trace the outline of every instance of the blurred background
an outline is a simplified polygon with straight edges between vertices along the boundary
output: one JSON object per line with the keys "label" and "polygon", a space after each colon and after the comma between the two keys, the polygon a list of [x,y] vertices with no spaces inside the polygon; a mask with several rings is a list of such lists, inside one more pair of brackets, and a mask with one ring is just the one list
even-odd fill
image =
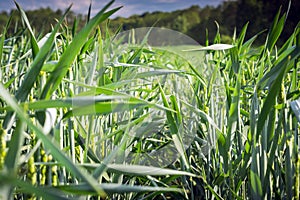
{"label": "blurred background", "polygon": [[[181,32],[193,38],[202,45],[205,45],[206,37],[210,43],[212,43],[216,33],[220,31],[222,43],[230,43],[235,31],[238,34],[246,23],[249,22],[246,38],[250,38],[262,30],[263,32],[256,41],[256,45],[261,45],[265,39],[267,31],[280,8],[282,13],[287,11],[289,6],[289,0],[226,0],[190,0],[186,1],[176,0],[154,0],[150,1],[140,0],[118,0],[114,2],[114,7],[123,6],[123,8],[111,17],[112,18],[102,25],[102,31],[108,29],[112,34],[119,30],[128,30],[134,28],[154,26],[167,28]],[[18,2],[27,13],[28,18],[35,30],[36,35],[43,35],[50,31],[53,24],[56,24],[56,19],[60,19],[65,9],[72,3],[72,11],[68,15],[66,22],[67,27],[72,27],[75,23],[78,31],[87,22],[88,16],[92,16],[104,6],[109,1],[105,1],[57,0],[51,1],[41,0],[19,0]],[[15,12],[16,7],[13,1],[8,1],[0,0],[0,35],[10,16],[12,16],[12,21],[7,35],[23,31],[21,27],[23,27],[16,24],[22,23],[18,12]],[[294,29],[299,22],[300,14],[299,16],[300,0],[291,0],[291,5],[284,30],[278,44],[282,44],[292,33]],[[88,9],[91,4],[91,10]]]}

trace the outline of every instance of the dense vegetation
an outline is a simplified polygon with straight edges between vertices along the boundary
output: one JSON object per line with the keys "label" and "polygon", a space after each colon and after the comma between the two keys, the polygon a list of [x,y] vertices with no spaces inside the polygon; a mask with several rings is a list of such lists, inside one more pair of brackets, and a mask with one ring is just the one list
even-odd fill
{"label": "dense vegetation", "polygon": [[192,43],[176,45],[171,43],[159,46],[151,46],[151,33],[161,29],[141,29],[114,35],[105,25],[105,20],[119,9],[110,10],[111,2],[94,17],[84,24],[81,29],[66,19],[69,9],[59,19],[49,33],[45,27],[39,34],[35,33],[25,12],[17,5],[20,18],[24,23],[24,29],[15,28],[9,35],[9,20],[1,35],[0,46],[0,199],[80,199],[288,199],[299,199],[300,175],[299,134],[300,128],[300,61],[300,25],[295,26],[288,38],[278,44],[280,36],[286,29],[286,10],[277,12],[270,24],[265,41],[262,45],[253,46],[260,34],[254,34],[250,39],[245,38],[250,24],[245,24],[238,34],[233,34],[230,44],[221,44],[222,35],[218,30],[213,38],[214,44],[203,47]]}
{"label": "dense vegetation", "polygon": [[[134,15],[128,18],[124,18],[120,17],[110,20],[109,30],[114,33],[119,27],[123,30],[128,30],[132,28],[157,26],[158,27],[164,27],[181,32],[188,35],[197,41],[202,45],[204,45],[208,36],[209,42],[213,42],[214,36],[217,32],[218,26],[221,33],[223,42],[231,42],[231,38],[236,27],[238,34],[247,22],[249,23],[246,39],[248,39],[255,35],[260,31],[268,29],[278,9],[282,6],[283,10],[287,10],[289,4],[289,0],[278,0],[274,1],[264,0],[239,0],[237,1],[225,1],[217,7],[212,7],[208,6],[201,8],[198,6],[194,6],[185,9],[172,12],[161,12],[145,13],[141,15]],[[56,23],[55,19],[60,19],[63,13],[61,10],[53,11],[49,8],[43,8],[38,10],[28,11],[28,17],[34,30],[41,35],[45,32],[49,32],[54,24]],[[300,19],[299,11],[300,5],[300,1],[292,0],[292,5],[290,9],[288,17],[286,20],[286,26],[279,40],[279,44],[283,44],[292,33]],[[87,20],[87,16],[70,12],[67,17],[68,24],[72,25],[76,18],[78,29],[82,28]],[[10,13],[4,12],[0,13],[0,32],[2,32],[7,21],[14,11]],[[15,22],[21,23],[19,16],[15,11],[11,25],[8,29],[8,34],[16,32]],[[267,30],[255,40],[255,44],[261,44],[266,40]],[[19,24],[18,29],[23,28]],[[101,26],[105,28],[105,23]]]}

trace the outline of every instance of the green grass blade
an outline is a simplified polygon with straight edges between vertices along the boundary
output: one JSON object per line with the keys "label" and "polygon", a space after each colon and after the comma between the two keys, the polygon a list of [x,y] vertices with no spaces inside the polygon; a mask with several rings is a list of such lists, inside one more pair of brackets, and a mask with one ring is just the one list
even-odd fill
{"label": "green grass blade", "polygon": [[149,101],[133,96],[129,95],[125,93],[116,91],[114,90],[119,87],[117,86],[122,86],[123,84],[124,83],[115,84],[111,84],[104,86],[100,87],[96,87],[80,83],[68,80],[65,81],[72,83],[73,83],[79,86],[85,87],[85,88],[89,89],[88,91],[80,93],[78,96],[84,96],[103,95],[101,94],[110,95],[118,95],[123,96],[129,99],[134,102],[138,103],[139,102],[142,104],[146,104],[150,106],[153,106],[159,109],[171,111],[169,112],[176,112],[170,108],[164,106],[157,103],[147,102]]}
{"label": "green grass blade", "polygon": [[240,119],[240,99],[241,81],[241,74],[239,73],[236,78],[237,79],[235,85],[235,87],[231,102],[229,110],[228,123],[227,135],[226,140],[226,151],[229,152],[230,146],[231,148],[232,134],[235,133],[237,124]]}
{"label": "green grass blade", "polygon": [[[6,32],[6,28],[5,28],[3,33],[0,38],[0,68],[1,66],[2,68],[2,63],[3,51],[5,38]],[[0,69],[1,71],[1,68]],[[1,78],[2,80],[2,77]]]}
{"label": "green grass blade", "polygon": [[[55,27],[51,34],[47,40],[38,52],[33,62],[30,67],[30,69],[25,76],[25,78],[21,85],[18,89],[16,93],[15,97],[18,101],[23,102],[26,100],[34,84],[37,79],[45,61],[49,53],[49,49],[51,49],[53,45],[56,34],[60,26],[71,7],[69,7],[59,22]],[[12,119],[13,113],[9,112],[5,118],[3,123],[3,127],[5,128],[10,124],[13,119],[13,117]]]}
{"label": "green grass blade", "polygon": [[61,150],[59,148],[52,140],[48,135],[44,134],[43,130],[39,127],[34,125],[31,120],[25,113],[22,108],[18,105],[15,99],[10,96],[10,95],[4,87],[2,83],[0,83],[0,97],[15,111],[19,118],[19,120],[26,122],[27,126],[36,133],[37,137],[42,140],[43,143],[46,149],[50,150],[53,157],[57,159],[60,162],[75,176],[80,178],[85,181],[100,195],[104,195],[104,193],[102,189],[96,186],[97,183],[95,179],[91,176],[73,164],[73,163],[69,158],[65,156]]}
{"label": "green grass blade", "polygon": [[[187,155],[185,153],[184,144],[183,146],[182,138],[180,134],[178,125],[180,126],[182,125],[180,121],[180,124],[176,124],[176,121],[174,117],[173,118],[173,113],[170,111],[166,110],[166,114],[168,122],[170,125],[170,130],[172,134],[173,141],[177,150],[181,157],[183,161],[186,168],[189,169],[191,168],[187,159]],[[159,88],[163,103],[165,107],[170,108],[170,106],[168,102],[165,94],[160,84],[159,83]],[[176,114],[178,112],[177,110]]]}
{"label": "green grass blade", "polygon": [[212,186],[211,188],[211,186],[207,184],[206,187],[207,187],[210,192],[211,190],[211,192],[217,200],[224,200],[221,195],[216,192],[213,188]]}
{"label": "green grass blade", "polygon": [[143,72],[136,74],[135,78],[139,78],[141,79],[155,76],[159,76],[166,75],[174,73],[175,74],[182,73],[182,71],[176,70],[169,70],[163,69],[159,69],[157,70],[145,72]]}
{"label": "green grass blade", "polygon": [[93,172],[93,174],[92,174],[95,179],[97,179],[105,172],[106,172],[108,164],[116,157],[117,157],[119,152],[120,152],[121,147],[126,143],[126,140],[123,140],[119,146],[110,152],[111,153],[107,156],[105,158],[100,165],[96,167],[96,168]]}
{"label": "green grass blade", "polygon": [[35,58],[39,51],[39,49],[36,38],[35,37],[33,31],[31,27],[28,19],[24,11],[19,4],[15,1],[16,6],[19,11],[21,15],[21,17],[23,20],[30,34],[31,40],[31,46],[32,50],[33,58]]}
{"label": "green grass blade", "polygon": [[[130,57],[126,62],[127,63],[133,63],[134,59],[136,59],[136,57],[137,57],[142,53],[147,42],[150,34],[153,29],[152,26],[147,32],[144,37],[139,46]],[[134,32],[135,30],[133,29],[131,30],[132,34],[132,40],[134,40]],[[129,42],[135,43],[135,41],[131,41]]]}
{"label": "green grass blade", "polygon": [[247,30],[249,23],[249,22],[245,24],[240,33],[238,39],[237,43],[237,47],[239,51],[240,54],[242,52],[240,52],[242,45],[243,45]]}
{"label": "green grass blade", "polygon": [[[103,188],[106,193],[111,194],[130,193],[134,192],[135,193],[158,192],[162,193],[165,192],[171,192],[182,193],[183,191],[182,189],[169,187],[156,187],[144,186],[128,185],[122,184],[107,183],[99,185],[99,188]],[[61,189],[61,190],[75,194],[82,195],[86,194],[91,195],[95,194],[90,186],[85,184],[77,184],[75,185],[66,185],[58,186],[57,188]]]}
{"label": "green grass blade", "polygon": [[41,48],[35,59],[30,67],[30,70],[26,76],[21,86],[18,90],[16,94],[16,99],[22,102],[26,99],[28,95],[34,84],[34,83],[38,76],[49,53],[49,52],[52,47],[58,30],[65,17],[71,8],[70,6],[60,20],[56,25],[54,29],[51,33],[51,34],[45,43]]}
{"label": "green grass blade", "polygon": [[[274,136],[271,141],[271,146],[269,150],[269,154],[267,164],[268,162],[268,166],[266,172],[266,177],[269,177],[270,174],[273,170],[271,166],[274,165],[271,163],[276,163],[276,158],[275,160],[276,155],[276,151],[279,147],[280,142],[279,141],[279,140],[281,136],[282,127],[283,113],[283,109],[279,114],[278,119],[279,117],[278,122],[279,122],[277,126],[275,131],[274,132]],[[264,183],[263,187],[265,192],[265,187],[266,189],[268,185],[269,187],[269,180],[270,179],[266,178],[264,179]]]}
{"label": "green grass blade", "polygon": [[291,63],[293,64],[296,58],[300,57],[300,48],[296,47],[291,53],[291,54],[286,56],[282,61],[278,63],[279,64],[273,68],[277,67],[281,70],[280,71],[278,75],[271,86],[271,87],[264,103],[258,119],[257,126],[257,134],[256,136],[258,137],[262,130],[268,115],[268,114],[273,107],[274,109],[274,106],[276,102],[276,97],[278,94],[280,90],[277,88],[281,88],[282,81],[287,71],[292,67]]}
{"label": "green grass blade", "polygon": [[256,173],[251,170],[250,173],[251,189],[252,187],[253,193],[252,198],[255,199],[260,199],[262,196],[262,189],[261,182],[258,175]]}
{"label": "green grass blade", "polygon": [[237,78],[234,92],[233,94],[231,103],[229,111],[228,129],[232,130],[232,127],[233,123],[239,120],[239,113],[240,107],[239,109],[240,103],[240,94],[241,86],[240,79],[240,75],[238,75]]}
{"label": "green grass blade", "polygon": [[261,35],[264,31],[262,31],[258,33],[249,39],[243,44],[239,50],[240,54],[241,53],[249,52],[251,49],[251,47],[253,43],[257,38],[260,34]]}
{"label": "green grass blade", "polygon": [[[20,104],[25,108],[31,110],[40,110],[50,108],[75,108],[81,106],[85,106],[101,102],[106,102],[105,106],[109,104],[110,103],[106,101],[110,101],[123,99],[127,99],[128,98],[123,96],[107,95],[102,95],[100,96],[91,96],[77,97],[61,99],[49,100],[39,100],[32,102],[28,102]],[[0,110],[1,111],[9,110],[10,111],[13,109],[9,107],[1,107]]]}
{"label": "green grass blade", "polygon": [[108,171],[111,172],[124,174],[138,176],[148,176],[146,175],[157,176],[176,175],[185,176],[196,177],[196,175],[185,171],[180,171],[171,169],[167,169],[155,167],[146,166],[136,165],[126,165],[114,164],[110,164],[106,167],[108,167]]}
{"label": "green grass blade", "polygon": [[18,178],[12,177],[14,176],[4,174],[0,174],[0,185],[11,185],[15,187],[18,187],[18,191],[21,193],[28,194],[34,194],[38,197],[42,197],[44,199],[51,200],[55,200],[59,199],[61,200],[65,200],[70,199],[65,197],[65,193],[55,188],[51,188],[39,187],[34,186],[27,182],[23,181]]}
{"label": "green grass blade", "polygon": [[265,88],[263,87],[268,86],[270,87],[273,82],[277,77],[280,73],[283,66],[282,67],[282,63],[284,63],[284,59],[285,61],[287,57],[295,51],[295,48],[293,46],[282,53],[274,63],[274,65],[271,70],[262,77],[258,83],[259,88]]}
{"label": "green grass blade", "polygon": [[92,5],[92,1],[91,1],[88,9],[87,22],[89,22],[91,18]]}
{"label": "green grass blade", "polygon": [[11,141],[10,141],[8,150],[5,161],[5,165],[10,172],[16,173],[17,171],[18,163],[21,151],[21,148],[23,144],[24,140],[24,135],[25,125],[24,121],[20,120],[17,120],[16,129],[12,135]]}
{"label": "green grass blade", "polygon": [[216,123],[208,114],[201,110],[187,103],[188,102],[181,101],[181,103],[183,103],[185,105],[194,112],[198,114],[200,117],[214,128],[215,128],[218,133],[222,133],[222,132],[219,127],[218,127]]}
{"label": "green grass blade", "polygon": [[238,73],[240,69],[239,59],[238,48],[236,47],[232,48],[230,50],[230,55],[232,64],[232,68],[235,74],[239,74]]}
{"label": "green grass blade", "polygon": [[94,18],[92,18],[86,26],[74,37],[71,43],[60,58],[54,70],[50,75],[47,81],[42,93],[41,98],[44,98],[49,99],[50,95],[56,90],[58,86],[61,82],[63,78],[66,74],[69,68],[74,61],[76,57],[85,43],[89,35],[94,28],[100,23],[105,20],[114,13],[121,8],[118,8],[105,12],[110,6],[114,1],[110,1]]}
{"label": "green grass blade", "polygon": [[205,51],[212,50],[216,51],[227,50],[232,48],[235,46],[228,44],[215,44],[208,46],[195,49],[183,50],[184,51]]}
{"label": "green grass blade", "polygon": [[[2,67],[2,62],[3,52],[5,37],[8,29],[11,23],[11,22],[13,15],[11,15],[8,20],[5,27],[3,32],[0,38],[0,67]],[[2,77],[1,78],[2,80]]]}
{"label": "green grass blade", "polygon": [[[274,20],[271,26],[268,36],[266,44],[266,48],[270,51],[271,51],[276,43],[284,28],[285,23],[287,16],[286,14],[282,14],[284,15],[279,19],[280,14],[281,12],[281,8],[280,8],[276,15]],[[289,6],[290,8],[290,3]]]}
{"label": "green grass blade", "polygon": [[76,107],[70,111],[65,114],[63,118],[68,118],[74,116],[81,116],[95,114],[99,115],[108,114],[119,112],[122,112],[134,109],[139,107],[146,106],[148,105],[144,103],[139,101],[130,101],[128,102],[105,102],[92,104],[84,106]]}
{"label": "green grass blade", "polygon": [[300,99],[297,100],[293,101],[290,103],[290,105],[291,107],[299,123],[300,123]]}
{"label": "green grass blade", "polygon": [[250,176],[250,180],[252,196],[253,199],[261,199],[262,197],[262,185],[261,180],[259,174],[259,170],[260,166],[258,162],[260,158],[258,157],[260,156],[258,150],[259,152],[259,145],[255,143],[254,143],[252,147],[253,148],[251,157]]}
{"label": "green grass blade", "polygon": [[75,18],[73,23],[72,30],[72,36],[73,38],[76,34],[77,29],[78,25],[78,23],[79,23],[77,18]]}
{"label": "green grass blade", "polygon": [[[281,47],[279,51],[278,52],[279,56],[280,55],[288,49],[292,47],[294,42],[297,35],[299,35],[300,30],[299,26],[300,28],[300,22],[299,22],[296,27],[293,33],[286,41]],[[297,44],[297,40],[296,38],[296,42]]]}

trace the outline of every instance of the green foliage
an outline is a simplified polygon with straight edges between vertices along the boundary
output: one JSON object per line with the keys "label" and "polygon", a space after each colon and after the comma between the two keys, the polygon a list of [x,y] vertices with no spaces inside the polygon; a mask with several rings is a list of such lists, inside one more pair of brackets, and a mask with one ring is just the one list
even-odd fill
{"label": "green foliage", "polygon": [[[79,198],[94,199],[250,199],[299,199],[300,158],[299,153],[299,115],[300,61],[300,29],[299,24],[281,46],[279,39],[285,31],[288,15],[278,11],[262,45],[254,47],[254,43],[262,33],[256,33],[252,38],[247,38],[250,22],[242,27],[238,36],[234,35],[231,44],[219,44],[222,34],[222,26],[211,39],[217,43],[203,47],[187,46],[149,47],[147,43],[151,28],[139,44],[130,38],[128,48],[117,51],[122,44],[102,23],[119,8],[110,10],[111,1],[94,17],[88,20],[82,28],[76,21],[70,26],[65,20],[70,8],[62,16],[51,31],[36,36],[30,18],[30,13],[25,13],[17,3],[21,18],[25,23],[26,30],[7,33],[9,21],[0,40],[0,104],[0,199],[75,199]],[[166,17],[173,20],[170,26],[178,27],[183,26],[186,31],[194,29],[190,17],[203,24],[204,13],[210,13],[212,8],[191,7],[191,16],[180,10],[173,16],[160,12],[144,15],[150,22],[159,16],[162,20]],[[161,163],[169,156],[154,154],[171,144],[169,150],[177,155],[165,165]],[[263,3],[259,4],[255,1],[239,1],[259,8]],[[193,62],[186,60],[187,56],[201,58]],[[236,8],[234,3],[227,3],[228,8]],[[184,87],[180,93],[176,93],[176,88]],[[180,48],[180,54],[173,53]]]}

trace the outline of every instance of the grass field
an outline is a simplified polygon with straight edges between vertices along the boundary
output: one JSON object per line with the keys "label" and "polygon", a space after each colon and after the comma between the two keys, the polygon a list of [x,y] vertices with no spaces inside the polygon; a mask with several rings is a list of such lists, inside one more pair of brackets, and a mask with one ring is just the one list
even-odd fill
{"label": "grass field", "polygon": [[[110,10],[111,2],[89,21],[83,29],[78,31],[66,26],[63,18],[58,20],[51,33],[38,36],[32,29],[24,11],[16,4],[25,26],[24,30],[17,32],[14,36],[6,37],[6,33],[1,33],[0,48],[0,199],[196,199],[299,199],[300,160],[299,149],[300,61],[300,29],[299,25],[283,46],[276,46],[276,42],[284,28],[285,14],[278,13],[270,27],[265,44],[261,46],[251,46],[259,34],[246,41],[247,23],[239,35],[234,35],[232,44],[221,44],[219,32],[215,38],[215,44],[205,47],[175,38],[181,33],[146,27],[143,34],[137,29],[123,33],[112,34],[98,26],[119,9]],[[150,38],[152,32],[174,33],[171,44],[161,37]]]}

